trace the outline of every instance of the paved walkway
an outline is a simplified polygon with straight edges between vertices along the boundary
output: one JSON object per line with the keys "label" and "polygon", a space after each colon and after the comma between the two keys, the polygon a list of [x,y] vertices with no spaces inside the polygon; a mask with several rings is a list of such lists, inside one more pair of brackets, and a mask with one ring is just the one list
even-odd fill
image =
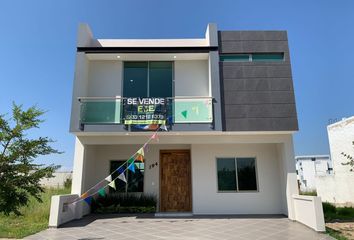
{"label": "paved walkway", "polygon": [[28,237],[25,239],[56,239],[65,240],[76,239],[87,240],[110,239],[139,240],[146,239],[150,240],[177,239],[189,240],[232,239],[238,239],[242,240],[251,239],[270,239],[274,240],[295,239],[307,240],[320,239],[334,239],[327,235],[318,233],[297,222],[293,222],[281,216],[242,217],[218,216],[209,216],[185,218],[156,218],[145,215],[133,216],[111,215],[91,215],[82,219],[71,222],[58,229],[49,229]]}

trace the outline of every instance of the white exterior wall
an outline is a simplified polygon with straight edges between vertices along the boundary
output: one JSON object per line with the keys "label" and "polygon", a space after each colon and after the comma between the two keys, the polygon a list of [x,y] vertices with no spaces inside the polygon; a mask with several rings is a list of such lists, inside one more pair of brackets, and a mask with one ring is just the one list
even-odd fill
{"label": "white exterior wall", "polygon": [[59,188],[64,186],[64,182],[68,179],[71,179],[72,177],[72,172],[57,172],[53,173],[53,178],[45,178],[41,179],[40,184],[46,187],[54,187]]}
{"label": "white exterior wall", "polygon": [[[85,162],[85,177],[84,192],[106,177],[110,174],[110,161],[115,160],[126,160],[142,146],[140,145],[87,145],[86,148],[89,152],[86,157]],[[145,152],[145,157],[144,162],[145,162],[144,185],[144,193],[154,195],[159,199],[159,165],[160,167],[159,154],[159,150],[178,149],[190,149],[190,145],[186,144],[176,144],[172,145],[166,144],[168,145],[149,145],[147,150]],[[149,168],[149,164],[158,163],[158,167]]]}
{"label": "white exterior wall", "polygon": [[87,97],[114,97],[122,95],[122,86],[123,65],[122,61],[89,61],[89,72]]}
{"label": "white exterior wall", "polygon": [[325,229],[324,215],[322,205],[321,198],[316,196],[306,196],[294,194],[293,196],[295,215],[295,220],[304,224],[313,229],[317,231],[323,232],[327,229]]}
{"label": "white exterior wall", "polygon": [[353,186],[354,180],[354,172],[350,170],[350,166],[341,164],[349,160],[341,154],[343,153],[348,154],[353,157],[354,155],[354,148],[353,144],[354,138],[354,117],[352,117],[331,125],[327,127],[328,133],[329,141],[334,174],[329,176],[316,177],[316,183],[318,196],[320,196],[324,202],[330,202],[340,206],[354,206],[354,190]]}
{"label": "white exterior wall", "polygon": [[329,155],[310,155],[308,156],[296,156],[296,169],[298,173],[298,178],[300,185],[300,191],[312,191],[316,190],[316,176],[324,176],[332,173],[332,164]]}
{"label": "white exterior wall", "polygon": [[190,60],[186,61],[174,61],[174,77],[175,82],[174,86],[175,90],[175,96],[209,96],[209,77],[208,60]]}
{"label": "white exterior wall", "polygon": [[[192,190],[193,214],[284,214],[288,215],[286,192],[297,193],[285,188],[288,185],[296,185],[296,181],[293,183],[284,183],[281,181],[291,181],[283,176],[288,174],[283,172],[285,167],[283,156],[279,155],[279,148],[278,144],[270,143],[260,143],[234,144],[230,143],[220,144],[198,144],[194,143],[188,144],[150,144],[145,154],[144,192],[148,194],[153,194],[159,199],[159,151],[171,149],[191,149],[192,177]],[[248,192],[218,193],[217,188],[217,180],[216,157],[256,157],[257,165],[258,191],[254,192]],[[142,146],[140,145],[131,144],[113,145],[91,145],[85,145],[84,173],[82,177],[83,181],[81,193],[93,186],[110,174],[110,160],[126,160],[137,150]],[[155,162],[158,162],[158,167],[150,168],[148,167]],[[100,142],[99,138],[94,142]]]}
{"label": "white exterior wall", "polygon": [[353,146],[354,138],[354,116],[352,117],[337,123],[330,125],[327,130],[328,131],[328,135],[331,155],[333,163],[333,169],[335,174],[346,174],[350,172],[350,166],[346,165],[341,165],[349,160],[343,156],[341,152],[354,156],[354,144]]}
{"label": "white exterior wall", "polygon": [[[160,132],[159,137],[159,142],[154,141],[149,144],[145,154],[144,193],[156,195],[159,200],[159,170],[160,166],[159,157],[159,150],[178,149],[191,149],[192,177],[192,198],[194,214],[286,214],[290,219],[295,220],[294,200],[291,195],[298,194],[296,178],[292,140],[292,134],[256,134],[244,133],[235,135],[220,133],[213,135],[202,133],[198,135],[187,133],[170,133]],[[146,142],[151,133],[130,134],[111,134],[91,136],[85,134],[76,138],[72,194],[80,195],[110,174],[110,160],[126,160]],[[257,172],[259,191],[249,192],[217,193],[217,186],[216,157],[226,157],[224,156],[241,157],[257,157]],[[75,213],[77,219],[90,212],[86,204],[78,204]],[[158,167],[150,168],[150,164],[158,162]]]}
{"label": "white exterior wall", "polygon": [[303,180],[305,180],[307,184],[301,185],[301,190],[306,191],[316,190],[315,181],[315,173],[316,175],[315,162],[313,161],[304,161],[302,162],[303,174]]}
{"label": "white exterior wall", "polygon": [[73,84],[72,105],[70,123],[70,132],[75,132],[77,131],[79,127],[80,105],[79,100],[78,102],[78,97],[87,96],[88,90],[88,78],[89,66],[89,62],[87,58],[84,53],[77,53],[76,58],[75,74]]}
{"label": "white exterior wall", "polygon": [[[192,157],[192,179],[193,201],[193,214],[279,214],[283,213],[282,206],[279,165],[276,144],[223,144],[203,145],[193,144],[191,153]],[[255,192],[218,192],[217,183],[216,157],[255,157],[256,159],[258,182],[259,191]]]}

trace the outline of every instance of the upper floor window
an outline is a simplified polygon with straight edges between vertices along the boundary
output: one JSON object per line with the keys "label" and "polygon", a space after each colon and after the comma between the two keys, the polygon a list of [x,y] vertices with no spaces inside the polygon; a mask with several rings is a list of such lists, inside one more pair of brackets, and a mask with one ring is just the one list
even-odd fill
{"label": "upper floor window", "polygon": [[127,61],[129,62],[124,62],[124,69],[123,92],[123,97],[160,97],[164,98],[168,97],[172,97],[173,85],[172,86],[173,74],[173,62],[165,61],[153,61],[149,62],[145,61],[133,62]]}
{"label": "upper floor window", "polygon": [[252,53],[248,54],[228,54],[220,55],[220,61],[225,62],[273,62],[284,61],[284,53]]}

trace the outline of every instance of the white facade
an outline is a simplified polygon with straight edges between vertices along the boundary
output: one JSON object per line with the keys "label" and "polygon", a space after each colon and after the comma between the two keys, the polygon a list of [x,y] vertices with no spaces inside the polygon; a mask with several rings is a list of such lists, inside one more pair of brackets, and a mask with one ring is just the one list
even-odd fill
{"label": "white facade", "polygon": [[313,155],[311,156],[296,156],[295,158],[296,162],[296,166],[297,176],[299,184],[300,190],[306,192],[312,191],[316,191],[316,176],[324,176],[328,174],[332,174],[332,164],[329,155]]}
{"label": "white facade", "polygon": [[[179,129],[169,132],[158,132],[159,142],[152,141],[145,152],[144,161],[143,193],[157,196],[157,211],[161,212],[162,195],[161,182],[161,151],[172,150],[186,150],[190,151],[191,193],[191,203],[190,214],[285,214],[289,219],[302,221],[300,212],[309,207],[302,198],[296,209],[294,196],[298,194],[292,136],[294,131],[272,131],[232,132],[222,131],[220,107],[215,107],[220,101],[214,103],[214,130],[203,123],[194,125],[190,123],[185,124]],[[180,53],[91,53],[77,52],[75,77],[74,81],[70,130],[76,137],[73,176],[72,194],[55,198],[51,210],[51,226],[57,226],[66,221],[81,217],[90,212],[89,206],[83,201],[77,203],[75,208],[68,208],[68,212],[62,214],[64,204],[86,192],[110,174],[110,162],[117,160],[126,160],[140,148],[151,135],[151,132],[135,132],[123,131],[119,127],[108,124],[80,129],[80,105],[79,98],[91,98],[89,99],[120,97],[124,89],[123,70],[125,61],[173,61],[173,97],[209,98],[220,99],[219,83],[215,79],[219,77],[218,67],[219,59],[215,49],[208,52]],[[128,47],[210,47],[217,46],[217,36],[216,25],[210,24],[203,39],[137,40],[94,39],[88,25],[80,25],[77,47],[109,47],[113,48]],[[217,158],[250,158],[255,159],[256,190],[240,191],[237,184],[237,190],[218,191],[218,179]],[[310,208],[315,209],[316,203],[315,199]]]}
{"label": "white facade", "polygon": [[[146,166],[156,162],[160,163],[159,150],[184,149],[189,149],[191,153],[192,177],[192,214],[284,214],[293,219],[292,206],[288,206],[288,198],[292,197],[285,192],[297,194],[295,166],[291,164],[292,148],[292,137],[288,134],[264,134],[247,136],[236,134],[231,135],[219,133],[214,135],[200,134],[176,134],[161,133],[159,143],[152,143],[145,154],[145,162]],[[145,142],[148,136],[137,136],[133,134],[126,136],[78,136],[76,140],[81,143],[78,147],[79,151],[75,150],[79,159],[74,159],[74,172],[85,172],[79,176],[74,176],[72,194],[81,194],[101,180],[109,174],[109,164],[111,160],[127,159],[134,152]],[[248,192],[217,192],[217,178],[216,161],[218,157],[256,157],[258,191]],[[150,169],[146,168],[144,178],[144,193],[156,195],[159,200],[160,189],[159,184],[159,167]],[[85,158],[80,152],[85,151]]]}
{"label": "white facade", "polygon": [[318,196],[320,196],[324,202],[330,202],[340,206],[354,205],[354,190],[353,186],[354,180],[354,172],[350,170],[350,165],[342,165],[349,161],[343,154],[354,156],[354,116],[328,126],[327,128],[330,148],[331,156],[333,163],[333,175],[320,176],[316,177],[316,183]]}

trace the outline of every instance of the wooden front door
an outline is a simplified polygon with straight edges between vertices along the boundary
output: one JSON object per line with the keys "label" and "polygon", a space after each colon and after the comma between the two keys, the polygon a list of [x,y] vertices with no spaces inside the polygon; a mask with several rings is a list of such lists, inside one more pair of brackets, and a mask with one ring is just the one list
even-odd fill
{"label": "wooden front door", "polygon": [[192,211],[191,206],[191,173],[190,150],[164,150],[160,152],[160,212],[188,212]]}

